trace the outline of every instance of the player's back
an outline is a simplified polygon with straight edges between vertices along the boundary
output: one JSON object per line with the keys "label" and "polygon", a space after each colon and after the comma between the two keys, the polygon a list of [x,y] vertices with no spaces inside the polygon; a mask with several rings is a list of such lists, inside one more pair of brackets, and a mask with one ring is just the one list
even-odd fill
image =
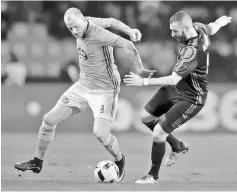
{"label": "player's back", "polygon": [[114,34],[108,37],[108,33],[104,34],[103,31],[106,30],[88,20],[88,27],[85,36],[81,39],[77,39],[77,47],[78,51],[84,52],[86,56],[86,60],[83,59],[79,59],[79,64],[81,72],[80,75],[79,83],[84,86],[90,90],[108,90],[119,91],[120,83],[121,79],[116,65],[114,63],[113,50],[113,46],[120,37]]}

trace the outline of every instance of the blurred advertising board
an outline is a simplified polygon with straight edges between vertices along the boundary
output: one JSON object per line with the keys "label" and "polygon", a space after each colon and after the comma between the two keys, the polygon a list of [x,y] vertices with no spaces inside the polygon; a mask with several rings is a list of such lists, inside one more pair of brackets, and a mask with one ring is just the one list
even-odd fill
{"label": "blurred advertising board", "polygon": [[[2,132],[37,132],[42,121],[43,115],[49,111],[54,105],[63,92],[70,86],[69,84],[51,83],[42,83],[38,84],[34,83],[28,83],[24,88],[14,87],[1,87],[1,93],[2,98],[1,103],[1,126]],[[177,132],[190,133],[237,133],[237,84],[228,84],[209,84],[209,95],[205,106],[197,116],[181,127]],[[146,103],[160,87],[149,87],[143,88],[131,87],[127,87],[123,85],[120,92],[118,108],[112,130],[121,132],[132,131],[137,131],[146,134],[150,134],[150,132],[142,123],[140,119],[140,112]],[[57,130],[59,132],[76,132],[85,131],[92,132],[93,122],[92,112],[89,110],[83,113],[75,115],[69,118],[58,125]]]}

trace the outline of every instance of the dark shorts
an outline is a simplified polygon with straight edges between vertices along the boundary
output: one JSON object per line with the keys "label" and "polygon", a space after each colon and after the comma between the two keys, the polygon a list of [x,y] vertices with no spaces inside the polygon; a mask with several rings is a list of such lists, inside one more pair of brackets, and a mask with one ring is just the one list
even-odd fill
{"label": "dark shorts", "polygon": [[155,93],[155,94],[147,104],[145,107],[145,110],[154,116],[159,117],[159,123],[165,132],[170,133],[175,129],[185,123],[193,117],[197,115],[198,112],[202,109],[204,105],[199,105],[185,98],[177,92],[175,88],[171,86],[164,86]]}

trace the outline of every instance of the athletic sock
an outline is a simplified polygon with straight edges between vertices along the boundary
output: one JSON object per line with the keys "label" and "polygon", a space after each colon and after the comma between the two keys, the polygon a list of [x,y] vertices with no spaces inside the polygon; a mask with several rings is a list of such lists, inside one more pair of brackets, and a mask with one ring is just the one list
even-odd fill
{"label": "athletic sock", "polygon": [[142,122],[152,131],[153,131],[155,126],[156,126],[159,121],[159,118],[156,119],[150,122]]}
{"label": "athletic sock", "polygon": [[163,158],[165,153],[166,147],[166,143],[165,141],[163,142],[153,142],[151,155],[152,165],[150,170],[148,174],[153,176],[156,180],[158,177],[158,176],[160,168],[162,161]]}
{"label": "athletic sock", "polygon": [[117,161],[121,160],[122,158],[122,153],[121,153],[117,139],[117,138],[110,133],[109,133],[108,137],[104,143],[103,146],[104,144],[104,146],[110,153],[115,159]]}
{"label": "athletic sock", "polygon": [[179,141],[172,133],[170,134],[166,137],[166,140],[170,145],[172,149],[172,151],[176,152],[177,151],[181,150],[181,144],[182,146],[181,141]]}

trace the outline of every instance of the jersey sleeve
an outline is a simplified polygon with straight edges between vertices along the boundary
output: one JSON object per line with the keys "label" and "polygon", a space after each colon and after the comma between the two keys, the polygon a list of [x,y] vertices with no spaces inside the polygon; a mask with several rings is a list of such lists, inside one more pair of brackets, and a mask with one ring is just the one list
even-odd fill
{"label": "jersey sleeve", "polygon": [[210,36],[212,32],[212,31],[211,27],[202,23],[195,22],[194,24],[194,28],[198,31],[203,30],[206,35]]}
{"label": "jersey sleeve", "polygon": [[104,28],[107,28],[111,26],[111,19],[109,18],[104,18],[90,17],[89,16],[84,18],[86,19],[93,22],[95,24]]}
{"label": "jersey sleeve", "polygon": [[191,73],[197,66],[197,49],[193,47],[189,46],[191,47],[187,47],[182,50],[180,59],[177,62],[173,70],[175,72],[182,77],[184,77]]}
{"label": "jersey sleeve", "polygon": [[101,27],[97,27],[96,29],[96,33],[93,35],[95,35],[94,38],[94,43],[101,46],[109,46],[114,47],[118,41],[121,37]]}

